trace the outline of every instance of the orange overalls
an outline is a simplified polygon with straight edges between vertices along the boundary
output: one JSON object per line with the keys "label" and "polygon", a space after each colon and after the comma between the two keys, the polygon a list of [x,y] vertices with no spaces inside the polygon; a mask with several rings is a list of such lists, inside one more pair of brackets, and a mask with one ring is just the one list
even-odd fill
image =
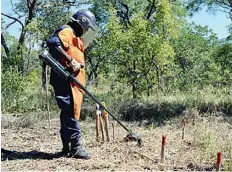
{"label": "orange overalls", "polygon": [[[60,31],[58,35],[65,49],[66,53],[76,60],[78,62],[82,64],[85,64],[84,55],[84,51],[83,42],[80,38],[75,36],[72,29],[73,28],[68,27]],[[80,116],[81,107],[83,99],[83,90],[80,89],[79,86],[74,84],[75,83],[70,83],[74,102],[74,113],[75,119],[79,120]],[[85,84],[85,69],[83,68],[78,71],[74,73],[75,78],[84,86]]]}

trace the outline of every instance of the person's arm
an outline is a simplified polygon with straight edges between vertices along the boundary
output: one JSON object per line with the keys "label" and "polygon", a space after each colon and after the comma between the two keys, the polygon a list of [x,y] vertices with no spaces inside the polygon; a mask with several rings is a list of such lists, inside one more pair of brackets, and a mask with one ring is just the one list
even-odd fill
{"label": "person's arm", "polygon": [[72,60],[73,58],[67,54],[61,46],[59,46],[55,47],[56,50],[63,55],[66,59],[65,59],[68,63],[69,64]]}
{"label": "person's arm", "polygon": [[85,66],[84,64],[79,63],[73,58],[67,54],[61,46],[56,46],[58,47],[55,47],[57,51],[63,55],[68,63],[72,68],[74,72],[75,72],[81,69],[82,68],[86,67]]}
{"label": "person's arm", "polygon": [[76,60],[66,53],[66,52],[63,48],[63,47],[68,49],[72,44],[73,38],[73,32],[71,28],[66,28],[59,32],[58,36],[61,41],[62,47],[61,45],[56,47],[56,50],[58,50],[58,52],[62,54],[67,62],[67,64],[71,66],[72,67],[74,72],[81,69],[82,68],[86,67],[85,66],[84,64],[81,64],[78,62]]}

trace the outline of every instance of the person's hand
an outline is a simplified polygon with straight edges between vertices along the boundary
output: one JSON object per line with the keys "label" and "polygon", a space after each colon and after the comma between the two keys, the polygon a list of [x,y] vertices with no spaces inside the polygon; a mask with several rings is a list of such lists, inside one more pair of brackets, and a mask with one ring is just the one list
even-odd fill
{"label": "person's hand", "polygon": [[71,63],[70,61],[70,65],[75,73],[77,71],[79,70],[80,70],[80,69],[85,67],[84,64],[79,63],[74,59],[72,59]]}

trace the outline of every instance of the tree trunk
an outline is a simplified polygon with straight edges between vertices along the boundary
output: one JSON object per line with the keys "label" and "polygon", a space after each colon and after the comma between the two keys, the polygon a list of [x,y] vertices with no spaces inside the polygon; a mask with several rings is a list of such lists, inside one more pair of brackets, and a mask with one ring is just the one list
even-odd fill
{"label": "tree trunk", "polygon": [[94,73],[94,79],[95,87],[98,87],[98,74],[96,70]]}
{"label": "tree trunk", "polygon": [[151,15],[155,12],[153,11],[156,11],[155,0],[153,0],[148,13],[146,18],[147,20],[150,19]]}
{"label": "tree trunk", "polygon": [[[132,98],[135,99],[137,98],[136,91],[136,77],[133,78],[132,89]],[[136,63],[137,62],[133,61],[133,71],[137,70],[136,69]]]}
{"label": "tree trunk", "polygon": [[34,18],[34,14],[37,0],[27,0],[28,15],[28,19],[27,17],[24,27],[22,29],[18,43],[17,52],[17,56],[18,54],[21,58],[20,69],[22,77],[24,74],[24,65],[23,52],[22,48],[25,41],[26,30],[25,29],[27,25],[31,23],[32,19]]}
{"label": "tree trunk", "polygon": [[161,87],[161,72],[158,66],[156,66],[156,73],[158,84],[157,82],[158,86],[158,89],[162,88]]}
{"label": "tree trunk", "polygon": [[151,96],[150,95],[150,84],[148,78],[147,80],[147,97]]}
{"label": "tree trunk", "polygon": [[20,58],[20,64],[19,69],[21,73],[22,77],[24,74],[24,65],[23,52],[23,48],[22,50],[25,39],[26,32],[25,30],[21,30],[23,31],[21,32],[17,48],[17,54]]}
{"label": "tree trunk", "polygon": [[98,76],[98,70],[100,63],[100,59],[97,64],[93,64],[92,60],[93,59],[89,58],[90,69],[91,69],[90,73],[88,75],[88,81],[94,81],[95,86],[97,87],[98,85],[98,80],[97,82]]}
{"label": "tree trunk", "polygon": [[4,35],[1,33],[1,43],[8,58],[10,55],[9,49],[5,41]]}
{"label": "tree trunk", "polygon": [[135,84],[132,84],[132,98],[135,99],[136,99],[137,95],[136,97],[136,88]]}

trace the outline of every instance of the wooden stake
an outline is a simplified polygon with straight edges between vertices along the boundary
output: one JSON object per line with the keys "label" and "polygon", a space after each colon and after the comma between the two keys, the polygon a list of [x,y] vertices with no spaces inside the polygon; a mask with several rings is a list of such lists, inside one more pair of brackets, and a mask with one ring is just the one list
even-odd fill
{"label": "wooden stake", "polygon": [[96,108],[96,141],[99,142],[99,137],[100,123],[100,117],[101,113],[99,109],[99,105],[97,103]]}
{"label": "wooden stake", "polygon": [[162,136],[162,141],[161,154],[161,163],[165,163],[164,162],[165,157],[164,157],[166,142],[166,136]]}
{"label": "wooden stake", "polygon": [[100,121],[100,126],[102,135],[102,139],[103,143],[105,142],[104,131],[104,126],[102,117],[101,115],[99,119]]}
{"label": "wooden stake", "polygon": [[[103,109],[102,116],[104,121],[105,127],[106,137],[108,143],[110,141],[109,130],[109,120],[108,113],[104,110]],[[102,102],[102,103],[106,108],[105,102]]]}
{"label": "wooden stake", "polygon": [[216,169],[216,171],[220,171],[220,168],[222,160],[222,152],[218,152],[217,155]]}
{"label": "wooden stake", "polygon": [[112,127],[113,137],[113,142],[115,139],[115,125],[116,124],[112,123]]}
{"label": "wooden stake", "polygon": [[99,124],[100,126],[99,116],[98,114],[96,117],[96,141],[99,142],[99,131],[100,127]]}
{"label": "wooden stake", "polygon": [[186,120],[183,120],[183,124],[182,133],[182,139],[186,138],[185,137],[185,132],[186,124]]}
{"label": "wooden stake", "polygon": [[49,66],[46,65],[45,70],[45,84],[46,88],[45,86],[46,92],[46,100],[47,108],[48,118],[49,128],[51,128],[50,112],[49,98],[48,95],[48,74]]}

